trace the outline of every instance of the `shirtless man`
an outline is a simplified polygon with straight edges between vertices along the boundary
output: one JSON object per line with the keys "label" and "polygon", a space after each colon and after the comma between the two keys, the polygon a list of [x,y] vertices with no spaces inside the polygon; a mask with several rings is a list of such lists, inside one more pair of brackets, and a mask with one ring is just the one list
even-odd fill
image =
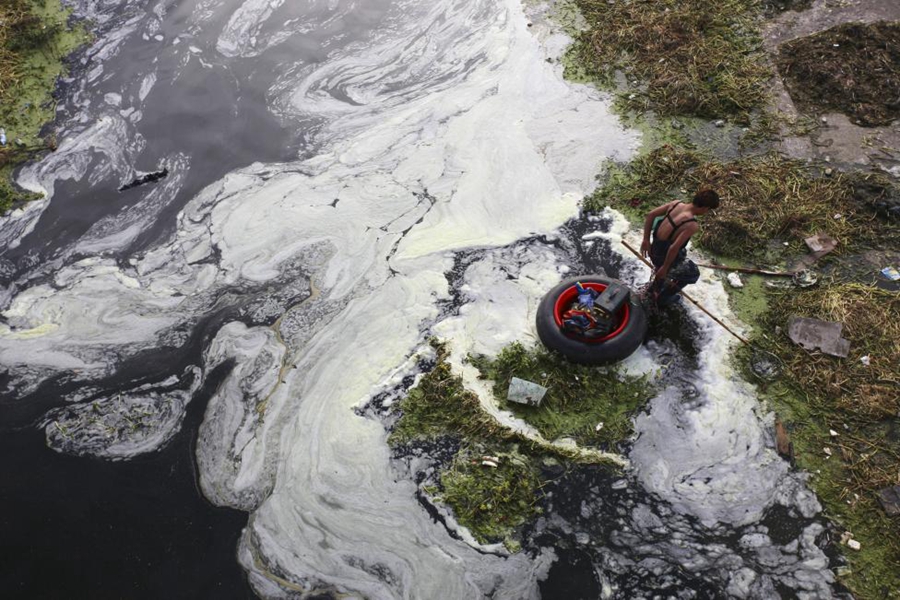
{"label": "shirtless man", "polygon": [[696,218],[719,206],[719,196],[713,190],[700,190],[689,204],[674,201],[658,207],[649,212],[645,219],[643,240],[640,253],[645,257],[649,257],[656,270],[651,290],[659,305],[664,306],[677,300],[677,295],[686,285],[696,282],[699,277],[699,271],[694,263],[687,258],[686,247],[689,240],[700,228]]}

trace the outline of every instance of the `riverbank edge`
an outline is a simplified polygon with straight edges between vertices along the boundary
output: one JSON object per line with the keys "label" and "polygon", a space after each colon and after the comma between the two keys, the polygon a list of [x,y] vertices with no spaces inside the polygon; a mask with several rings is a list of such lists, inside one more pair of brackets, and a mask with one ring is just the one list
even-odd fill
{"label": "riverbank edge", "polygon": [[36,43],[23,39],[29,30],[21,28],[15,31],[20,48],[11,54],[13,61],[10,72],[18,74],[13,83],[3,94],[3,106],[0,110],[0,127],[4,127],[7,140],[6,146],[0,146],[0,214],[5,214],[29,201],[40,199],[41,195],[23,190],[14,183],[16,170],[27,162],[38,159],[44,154],[55,150],[57,145],[56,133],[48,125],[54,122],[56,117],[56,93],[61,77],[67,73],[67,57],[92,40],[87,24],[73,16],[73,9],[60,0],[20,0],[34,19],[31,31],[38,29],[45,34]]}
{"label": "riverbank edge", "polygon": [[[781,381],[757,386],[761,413],[774,412],[788,420],[795,451],[794,465],[811,475],[809,484],[824,506],[823,513],[835,526],[831,547],[840,552],[847,565],[835,568],[838,580],[860,598],[900,597],[900,572],[888,540],[890,526],[896,526],[871,497],[863,501],[841,497],[842,483],[848,475],[837,456],[831,458],[822,451],[833,439],[832,430],[835,414],[810,418],[809,395],[796,380],[786,376]],[[576,39],[563,60],[567,78],[575,82],[592,84],[613,96],[615,109],[624,122],[644,133],[641,148],[628,165],[615,165],[598,175],[600,191],[622,170],[664,144],[686,149],[705,136],[704,153],[723,163],[773,147],[780,135],[774,98],[764,104],[762,117],[742,128],[718,119],[679,115],[660,117],[655,112],[638,110],[632,96],[640,92],[641,82],[624,78],[597,77],[595,68],[583,61],[584,44],[591,34],[591,23],[579,14],[564,24]],[[745,288],[735,289],[723,282],[736,317],[749,328],[753,341],[764,339],[768,333],[763,318],[768,308],[770,292],[759,278],[744,278]],[[627,198],[622,198],[621,203],[612,207],[622,212],[637,230],[642,226],[643,211]],[[749,367],[749,353],[736,352],[731,358],[749,382],[760,383]],[[850,550],[836,539],[842,531],[850,531],[863,545],[860,551]],[[721,264],[737,265],[739,261],[705,251],[704,255]],[[803,123],[785,123],[781,120],[782,130],[795,135]],[[569,15],[580,0],[562,0],[569,8],[561,12]],[[746,32],[751,38],[758,39],[761,31]],[[757,23],[761,30],[766,15],[760,14]],[[689,201],[688,190],[682,189],[683,199]],[[766,52],[766,59],[773,60],[773,56]],[[824,172],[828,165],[819,165]],[[589,196],[584,205],[589,207]]]}

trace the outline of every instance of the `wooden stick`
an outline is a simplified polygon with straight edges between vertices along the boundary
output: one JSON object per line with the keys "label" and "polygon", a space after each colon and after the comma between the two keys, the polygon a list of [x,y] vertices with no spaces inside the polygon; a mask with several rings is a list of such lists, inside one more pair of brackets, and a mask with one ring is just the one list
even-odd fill
{"label": "wooden stick", "polygon": [[743,267],[732,267],[721,265],[716,265],[700,263],[696,263],[698,267],[746,273],[773,276],[782,276],[791,277],[795,274],[792,272],[779,272]]}
{"label": "wooden stick", "polygon": [[[683,291],[680,291],[681,295],[692,303],[703,312],[732,335],[746,345],[751,346],[750,342],[741,336],[716,317],[696,301]],[[648,261],[636,250],[625,241],[622,239],[622,244],[638,257],[643,262],[652,269],[654,269],[653,265]]]}

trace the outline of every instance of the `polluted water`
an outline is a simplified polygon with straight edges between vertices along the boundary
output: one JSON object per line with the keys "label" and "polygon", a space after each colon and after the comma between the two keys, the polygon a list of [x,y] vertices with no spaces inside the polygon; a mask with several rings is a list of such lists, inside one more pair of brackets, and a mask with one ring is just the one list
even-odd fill
{"label": "polluted water", "polygon": [[[420,500],[417,477],[438,458],[396,456],[386,443],[388,421],[372,399],[406,391],[432,336],[446,341],[450,363],[498,421],[536,439],[537,433],[500,408],[465,357],[471,353],[494,354],[513,341],[533,342],[534,310],[543,293],[569,273],[604,273],[637,287],[649,271],[619,247],[630,225],[612,209],[585,221],[577,208],[606,164],[631,158],[642,138],[611,113],[611,99],[593,88],[564,80],[559,60],[570,40],[547,18],[548,6],[507,0],[307,0],[220,0],[85,2],[74,7],[94,27],[96,40],[76,54],[60,91],[59,150],[21,169],[17,182],[46,196],[0,218],[0,359],[5,433],[39,430],[46,452],[66,458],[66,477],[109,465],[123,488],[140,487],[141,470],[189,452],[186,484],[173,493],[229,511],[208,526],[229,528],[222,569],[233,568],[259,597],[426,598],[840,597],[825,550],[826,524],[804,478],[775,454],[771,416],[726,359],[735,341],[696,309],[679,308],[683,334],[677,340],[652,339],[622,365],[627,371],[661,377],[661,390],[635,418],[635,438],[611,457],[622,469],[577,466],[548,486],[541,517],[524,528],[521,552],[477,543],[448,513]],[[720,280],[703,277],[692,294],[737,329]],[[177,569],[159,594],[178,595],[190,577]],[[109,482],[103,491],[71,486],[72,499],[121,492]],[[203,562],[202,554],[174,545],[169,550],[187,565]],[[148,549],[161,522],[145,515]],[[112,535],[94,552],[116,554]]]}

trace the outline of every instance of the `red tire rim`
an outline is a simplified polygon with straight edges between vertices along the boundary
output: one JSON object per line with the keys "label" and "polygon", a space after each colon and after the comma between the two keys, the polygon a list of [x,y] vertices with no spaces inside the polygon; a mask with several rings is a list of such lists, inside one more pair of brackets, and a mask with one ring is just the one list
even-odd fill
{"label": "red tire rim", "polygon": [[[563,324],[562,316],[570,307],[572,303],[576,301],[578,293],[577,288],[573,285],[562,292],[558,297],[554,306],[554,317],[557,327],[562,328]],[[603,337],[595,338],[589,338],[581,336],[576,336],[566,333],[565,335],[586,343],[601,343],[609,340],[621,334],[628,322],[630,317],[629,302],[627,302],[619,312],[620,321],[613,331]],[[601,293],[606,289],[607,285],[602,283],[587,282],[581,283],[582,287],[595,290]]]}

